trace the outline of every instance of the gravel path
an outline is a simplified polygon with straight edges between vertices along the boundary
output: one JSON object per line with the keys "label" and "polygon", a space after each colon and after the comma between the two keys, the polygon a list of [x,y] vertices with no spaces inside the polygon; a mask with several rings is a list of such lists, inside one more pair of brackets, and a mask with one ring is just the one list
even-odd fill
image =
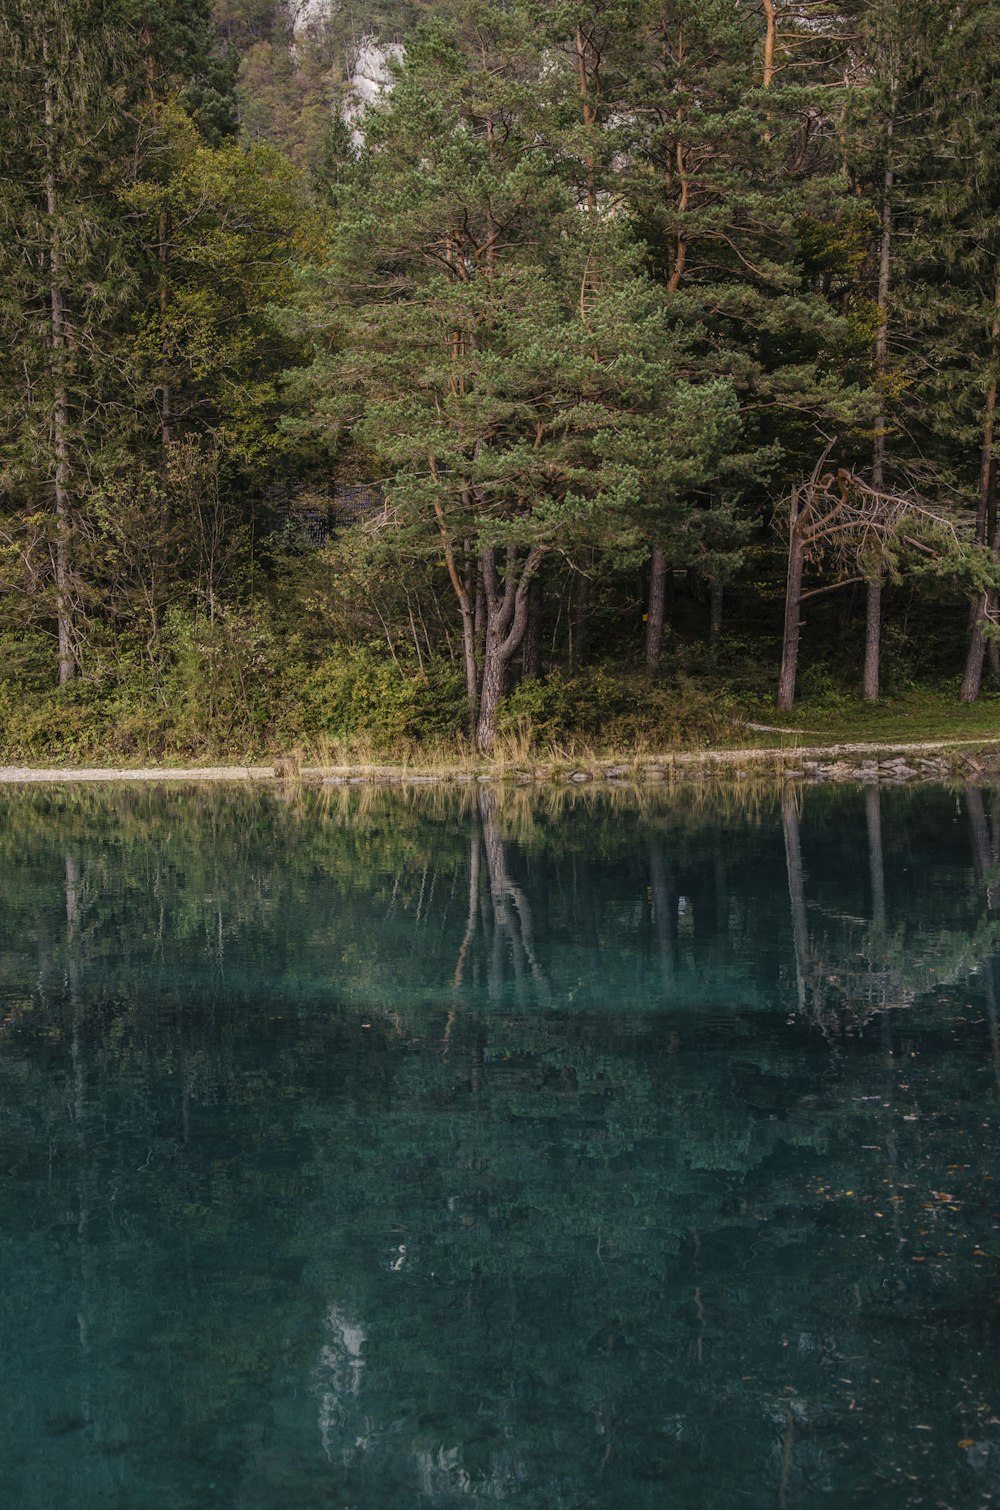
{"label": "gravel path", "polygon": [[182,768],[156,767],[122,768],[82,767],[50,768],[36,768],[20,766],[0,766],[0,784],[145,781],[244,781],[248,779],[274,779],[273,766],[243,766]]}

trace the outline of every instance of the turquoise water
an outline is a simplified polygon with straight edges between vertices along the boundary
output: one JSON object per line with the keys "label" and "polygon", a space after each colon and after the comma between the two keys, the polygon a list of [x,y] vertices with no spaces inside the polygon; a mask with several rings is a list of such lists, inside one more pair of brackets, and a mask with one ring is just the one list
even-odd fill
{"label": "turquoise water", "polygon": [[0,1417],[0,1504],[13,1510],[393,1510],[484,1501],[539,1508],[970,1507],[1000,1502],[1000,979],[1000,798],[990,791],[815,789],[754,800],[692,795],[310,792],[44,788],[0,795],[0,1321],[5,1407]]}

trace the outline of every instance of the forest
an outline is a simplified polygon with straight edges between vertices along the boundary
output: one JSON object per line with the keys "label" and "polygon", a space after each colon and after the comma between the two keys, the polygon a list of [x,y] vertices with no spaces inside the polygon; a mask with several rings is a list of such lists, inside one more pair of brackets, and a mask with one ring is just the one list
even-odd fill
{"label": "forest", "polygon": [[278,751],[478,751],[584,742],[605,748],[733,741],[751,718],[857,720],[871,707],[933,706],[946,725],[1000,698],[1000,557],[995,440],[1000,343],[1000,0],[439,0],[0,0],[0,491],[0,742],[6,759],[247,757]]}

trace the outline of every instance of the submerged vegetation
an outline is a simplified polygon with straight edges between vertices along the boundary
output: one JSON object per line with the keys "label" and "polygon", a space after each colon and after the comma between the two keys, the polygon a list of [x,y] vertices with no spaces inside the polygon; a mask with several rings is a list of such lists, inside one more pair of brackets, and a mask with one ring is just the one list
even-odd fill
{"label": "submerged vegetation", "polygon": [[993,726],[999,673],[995,429],[1000,333],[1000,5],[997,0],[603,0],[597,5],[360,3],[298,7],[285,0],[9,0],[0,17],[0,328],[9,359],[0,375],[0,748],[7,759],[249,757],[285,750],[494,752],[506,745],[610,750],[743,742],[779,699],[782,723],[847,737],[863,729],[978,734]]}

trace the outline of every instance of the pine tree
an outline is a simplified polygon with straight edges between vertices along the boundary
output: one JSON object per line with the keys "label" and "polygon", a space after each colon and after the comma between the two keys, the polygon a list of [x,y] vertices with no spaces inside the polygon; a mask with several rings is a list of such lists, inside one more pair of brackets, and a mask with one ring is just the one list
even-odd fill
{"label": "pine tree", "polygon": [[[637,548],[643,498],[658,492],[679,507],[732,438],[736,426],[728,378],[692,383],[685,370],[686,333],[670,326],[661,291],[642,269],[643,254],[622,220],[590,202],[585,153],[582,206],[564,186],[569,163],[559,151],[566,100],[526,15],[517,8],[470,12],[457,7],[410,48],[390,99],[366,120],[366,150],[357,177],[341,198],[327,270],[315,281],[306,315],[319,349],[312,367],[297,380],[318,434],[348,436],[384,465],[400,540],[443,554],[462,620],[467,692],[480,750],[491,747],[508,667],[524,636],[530,585],[544,557],[591,547],[621,554]],[[485,595],[486,625],[481,656],[475,643],[474,602],[477,570]]]}

